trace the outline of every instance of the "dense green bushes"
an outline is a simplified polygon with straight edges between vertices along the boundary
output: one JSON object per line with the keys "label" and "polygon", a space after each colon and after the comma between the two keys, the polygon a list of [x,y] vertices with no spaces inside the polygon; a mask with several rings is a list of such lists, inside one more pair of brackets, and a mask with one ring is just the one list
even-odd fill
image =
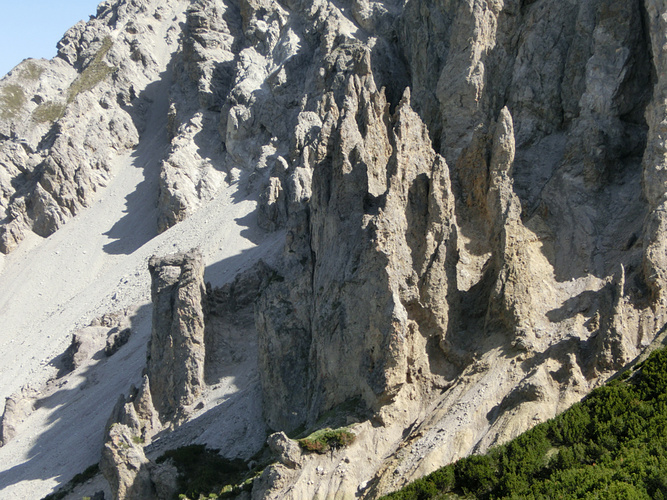
{"label": "dense green bushes", "polygon": [[633,377],[625,381],[617,380],[595,391],[585,400],[554,419],[538,426],[505,445],[493,449],[486,455],[468,457],[435,472],[384,498],[388,500],[421,500],[465,497],[487,499],[503,498],[550,499],[588,498],[593,499],[667,499],[667,349],[653,352]]}
{"label": "dense green bushes", "polygon": [[355,436],[345,428],[335,429],[326,428],[317,431],[306,437],[298,440],[299,445],[305,450],[322,454],[334,449],[342,448],[348,446],[353,443]]}
{"label": "dense green bushes", "polygon": [[179,471],[178,486],[180,497],[196,500],[202,497],[207,498],[223,498],[230,494],[238,494],[245,487],[244,482],[248,475],[248,468],[244,461],[238,460],[228,460],[219,455],[216,450],[206,449],[204,445],[191,445],[168,451],[157,460],[158,463],[170,459]]}

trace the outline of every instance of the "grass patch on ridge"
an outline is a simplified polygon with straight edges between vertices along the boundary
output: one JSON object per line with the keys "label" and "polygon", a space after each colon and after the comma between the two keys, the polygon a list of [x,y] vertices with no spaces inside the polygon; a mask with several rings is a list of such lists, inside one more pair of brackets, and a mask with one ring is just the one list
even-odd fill
{"label": "grass patch on ridge", "polygon": [[33,113],[32,117],[35,122],[40,123],[55,122],[63,116],[66,107],[65,104],[52,101],[48,101],[38,106]]}
{"label": "grass patch on ridge", "polygon": [[20,77],[26,80],[36,81],[43,73],[44,69],[32,61],[27,61],[24,65],[20,73]]}
{"label": "grass patch on ridge", "polygon": [[301,448],[307,451],[323,454],[329,451],[341,448],[346,447],[353,443],[355,439],[355,435],[346,428],[333,429],[329,428],[325,428],[316,431],[304,438],[297,440]]}
{"label": "grass patch on ridge", "polygon": [[102,61],[113,45],[113,41],[110,37],[106,37],[103,41],[100,49],[96,54],[91,62],[74,81],[70,86],[68,90],[67,101],[68,104],[74,101],[77,96],[82,93],[90,90],[102,81],[109,75],[115,71],[115,69]]}
{"label": "grass patch on ridge", "polygon": [[0,117],[7,119],[14,118],[18,113],[26,102],[26,98],[22,88],[16,84],[9,84],[0,88]]}

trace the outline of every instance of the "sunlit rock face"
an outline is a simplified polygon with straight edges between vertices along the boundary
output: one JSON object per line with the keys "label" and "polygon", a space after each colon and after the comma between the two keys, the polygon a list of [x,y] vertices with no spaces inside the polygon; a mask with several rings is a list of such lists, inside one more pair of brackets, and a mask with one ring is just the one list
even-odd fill
{"label": "sunlit rock face", "polygon": [[[255,483],[251,498],[376,497],[465,455],[505,441],[568,407],[639,354],[663,327],[667,284],[665,100],[665,2],[605,0],[291,1],[103,1],[95,17],[68,30],[53,61],[25,61],[0,82],[0,251],[10,256],[32,232],[47,238],[106,196],[120,160],[146,147],[155,153],[152,236],[166,238],[195,217],[202,217],[201,233],[187,240],[188,249],[204,243],[210,228],[236,224],[258,250],[220,265],[205,253],[159,255],[149,262],[153,278],[153,331],[146,371],[152,397],[149,429],[202,428],[234,419],[235,406],[213,418],[212,397],[232,371],[237,384],[250,384],[263,424],[251,428],[285,433],[315,428],[324,417],[352,427],[357,440],[329,457],[304,455],[270,466]],[[22,397],[14,394],[4,414],[3,442],[16,436],[18,412]],[[230,271],[222,288],[205,287],[206,266]],[[224,193],[232,192],[229,210],[213,219],[202,216]],[[242,218],[230,214],[243,199],[255,204]],[[108,463],[125,466],[107,445]],[[115,496],[131,490],[116,479]],[[141,483],[146,491],[157,491],[148,478]],[[293,448],[281,433],[281,450]],[[248,445],[254,453],[265,438]]]}

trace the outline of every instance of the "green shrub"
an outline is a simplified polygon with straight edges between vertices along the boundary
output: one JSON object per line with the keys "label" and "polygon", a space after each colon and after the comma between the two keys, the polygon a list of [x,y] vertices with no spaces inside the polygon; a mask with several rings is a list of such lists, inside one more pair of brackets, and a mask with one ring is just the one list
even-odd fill
{"label": "green shrub", "polygon": [[665,394],[667,390],[667,349],[661,349],[655,351],[644,361],[638,385],[638,391],[643,399],[653,399]]}
{"label": "green shrub", "polygon": [[306,451],[321,453],[325,453],[331,450],[346,447],[354,442],[355,435],[345,428],[335,429],[326,428],[317,431],[306,437],[298,440],[299,445]]}
{"label": "green shrub", "polygon": [[433,498],[446,498],[446,493],[450,491],[455,484],[454,469],[451,467],[446,467],[438,470],[425,477],[414,482],[398,492],[395,492],[384,498],[395,500],[425,500]]}
{"label": "green shrub", "polygon": [[490,455],[474,455],[461,460],[455,464],[454,471],[457,486],[465,493],[470,493],[479,497],[488,494],[494,489],[498,482],[497,474],[498,470],[497,464]]}

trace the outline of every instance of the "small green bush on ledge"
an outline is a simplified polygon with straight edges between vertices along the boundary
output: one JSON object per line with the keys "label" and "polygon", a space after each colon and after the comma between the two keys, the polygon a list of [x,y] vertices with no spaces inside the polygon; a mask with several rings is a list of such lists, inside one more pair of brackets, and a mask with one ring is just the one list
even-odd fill
{"label": "small green bush on ledge", "polygon": [[348,446],[354,442],[355,435],[346,428],[336,429],[325,428],[317,431],[304,438],[298,440],[299,445],[306,451],[315,452],[323,454],[331,450],[342,448]]}

